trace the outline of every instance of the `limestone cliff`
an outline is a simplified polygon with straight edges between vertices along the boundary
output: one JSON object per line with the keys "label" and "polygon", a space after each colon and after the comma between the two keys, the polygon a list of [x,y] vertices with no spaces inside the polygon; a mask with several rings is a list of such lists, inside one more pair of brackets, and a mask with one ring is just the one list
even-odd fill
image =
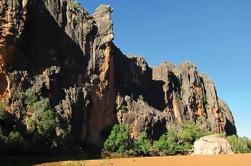
{"label": "limestone cliff", "polygon": [[172,124],[176,124],[188,120],[198,123],[210,130],[232,134],[236,133],[233,117],[227,105],[219,99],[213,83],[204,75],[199,74],[194,64],[186,63],[178,66],[165,62],[158,67],[150,68],[144,58],[124,55],[112,42],[114,37],[111,18],[112,8],[107,5],[100,5],[92,16],[77,3],[70,0],[0,0],[0,99],[6,100],[10,108],[8,111],[18,116],[20,112],[21,99],[20,94],[28,89],[32,89],[37,94],[49,98],[50,104],[58,115],[71,127],[73,142],[99,144],[105,134],[106,129],[118,122],[128,125],[132,137],[137,137],[141,131],[145,130],[151,138],[158,138]]}

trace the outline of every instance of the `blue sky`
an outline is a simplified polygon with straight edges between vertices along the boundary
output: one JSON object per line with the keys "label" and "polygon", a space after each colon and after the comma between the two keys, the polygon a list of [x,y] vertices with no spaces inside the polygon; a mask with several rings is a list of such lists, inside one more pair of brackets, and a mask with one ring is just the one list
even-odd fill
{"label": "blue sky", "polygon": [[251,0],[80,0],[81,4],[92,14],[97,6],[102,3],[111,5],[114,9],[113,18],[115,38],[114,43],[125,53],[131,52],[137,55],[144,56],[147,60],[150,66],[158,65],[165,60],[178,64],[186,60],[191,61],[198,66],[200,72],[207,73],[216,85],[219,96],[228,103],[234,115],[239,135],[251,137],[251,111],[250,107],[251,101],[251,25]]}

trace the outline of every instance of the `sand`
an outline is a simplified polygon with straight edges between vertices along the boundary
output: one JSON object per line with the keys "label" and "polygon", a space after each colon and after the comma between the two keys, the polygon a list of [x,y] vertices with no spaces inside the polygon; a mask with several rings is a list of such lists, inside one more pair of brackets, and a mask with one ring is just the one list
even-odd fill
{"label": "sand", "polygon": [[200,156],[189,155],[185,156],[177,156],[157,157],[153,157],[131,158],[112,159],[102,160],[97,160],[77,161],[65,161],[53,163],[42,164],[41,166],[68,166],[72,165],[81,166],[79,165],[88,166],[191,166],[245,166],[251,166],[251,154],[233,154],[229,155],[222,155]]}

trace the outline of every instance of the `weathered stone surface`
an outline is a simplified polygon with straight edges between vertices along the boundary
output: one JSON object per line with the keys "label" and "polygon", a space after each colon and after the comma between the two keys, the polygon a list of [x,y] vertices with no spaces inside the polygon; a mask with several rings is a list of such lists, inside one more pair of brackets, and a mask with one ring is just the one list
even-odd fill
{"label": "weathered stone surface", "polygon": [[[234,122],[232,117],[231,112],[228,107],[224,105],[218,97],[215,87],[212,81],[208,79],[206,75],[199,74],[196,67],[191,62],[187,62],[178,66],[173,65],[167,62],[166,62],[157,67],[153,67],[153,79],[164,82],[163,88],[165,96],[163,99],[164,103],[163,110],[169,112],[168,120],[181,122],[187,120],[189,120],[197,123],[204,128],[220,133],[225,132],[228,134],[236,133]],[[225,111],[222,111],[223,106]]]}
{"label": "weathered stone surface", "polygon": [[[87,141],[96,145],[100,140],[100,133],[105,129],[115,123],[114,107],[115,105],[115,93],[113,73],[113,63],[112,46],[113,34],[111,16],[112,8],[107,5],[101,5],[92,16],[78,4],[72,1],[64,0],[47,0],[43,1],[37,0],[20,1],[16,0],[5,0],[1,2],[1,71],[0,75],[1,87],[1,96],[10,100],[10,104],[14,106],[14,101],[19,99],[19,94],[29,88],[33,89],[36,93],[49,98],[51,104],[64,119],[73,125],[73,133],[79,132],[76,137],[81,136],[81,141]],[[12,61],[6,60],[6,57],[12,57]],[[12,51],[6,51],[12,47]],[[16,110],[17,106],[12,111]],[[9,40],[10,36],[12,40]]]}
{"label": "weathered stone surface", "polygon": [[208,155],[225,154],[231,154],[233,153],[231,149],[231,147],[229,143],[226,139],[220,137],[222,136],[218,135],[209,135],[211,136],[206,136],[199,139],[200,140],[195,141],[194,146],[194,154],[197,155]]}
{"label": "weathered stone surface", "polygon": [[30,88],[37,94],[50,99],[51,105],[71,129],[73,142],[77,144],[88,143],[99,145],[104,131],[115,123],[119,122],[128,126],[132,137],[136,138],[141,131],[146,131],[151,138],[157,138],[167,129],[169,125],[188,120],[198,123],[204,128],[215,131],[230,134],[237,133],[232,115],[227,105],[219,99],[213,83],[204,75],[200,75],[194,65],[188,62],[177,66],[166,62],[157,67],[150,68],[143,57],[136,57],[131,55],[125,56],[113,43],[113,26],[111,18],[112,8],[108,5],[100,5],[92,16],[81,5],[70,0],[1,0],[0,5],[0,100],[7,100],[10,106],[9,111],[18,116],[23,103],[20,94]]}
{"label": "weathered stone surface", "polygon": [[162,113],[148,105],[143,99],[139,99],[135,102],[131,97],[127,96],[123,97],[119,96],[117,98],[117,108],[118,112],[117,113],[118,123],[126,125],[132,138],[137,138],[140,134],[141,132],[146,131],[150,138],[157,139],[166,131],[166,121]]}

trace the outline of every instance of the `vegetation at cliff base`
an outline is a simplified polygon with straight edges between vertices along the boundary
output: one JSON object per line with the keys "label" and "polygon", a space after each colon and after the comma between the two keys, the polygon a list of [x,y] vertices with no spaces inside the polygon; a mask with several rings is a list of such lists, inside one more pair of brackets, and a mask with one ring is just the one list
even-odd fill
{"label": "vegetation at cliff base", "polygon": [[[0,111],[0,153],[5,155],[10,154],[16,154],[45,153],[52,152],[62,146],[64,141],[69,133],[69,129],[63,129],[61,123],[57,114],[51,107],[48,99],[40,96],[36,94],[30,89],[29,89],[21,95],[23,103],[18,112],[8,112],[9,104],[1,104]],[[19,113],[19,116],[14,115]]]}
{"label": "vegetation at cliff base", "polygon": [[235,135],[231,135],[233,136],[227,136],[226,138],[229,142],[234,153],[250,153],[251,151],[251,140],[249,138],[245,137],[239,137]]}
{"label": "vegetation at cliff base", "polygon": [[105,140],[104,146],[104,150],[114,152],[123,153],[127,153],[129,151],[131,144],[131,140],[129,136],[129,134],[126,127],[123,125],[119,125],[115,124],[113,128],[111,132],[111,133],[106,141]]}
{"label": "vegetation at cliff base", "polygon": [[150,142],[147,136],[147,133],[146,132],[142,132],[138,138],[138,139],[135,140],[134,145],[134,149],[135,153],[140,155],[144,155],[146,156],[150,154],[151,143]]}
{"label": "vegetation at cliff base", "polygon": [[195,124],[191,122],[185,122],[178,127],[180,128],[176,130],[174,129],[170,129],[165,133],[157,140],[149,140],[146,132],[142,132],[137,139],[132,139],[129,137],[129,133],[125,125],[115,125],[112,130],[110,135],[104,143],[103,150],[106,151],[121,154],[134,155],[138,156],[161,155],[166,155],[185,154],[191,152],[193,147],[193,143],[199,138],[203,136],[211,134],[211,132],[202,130]]}

